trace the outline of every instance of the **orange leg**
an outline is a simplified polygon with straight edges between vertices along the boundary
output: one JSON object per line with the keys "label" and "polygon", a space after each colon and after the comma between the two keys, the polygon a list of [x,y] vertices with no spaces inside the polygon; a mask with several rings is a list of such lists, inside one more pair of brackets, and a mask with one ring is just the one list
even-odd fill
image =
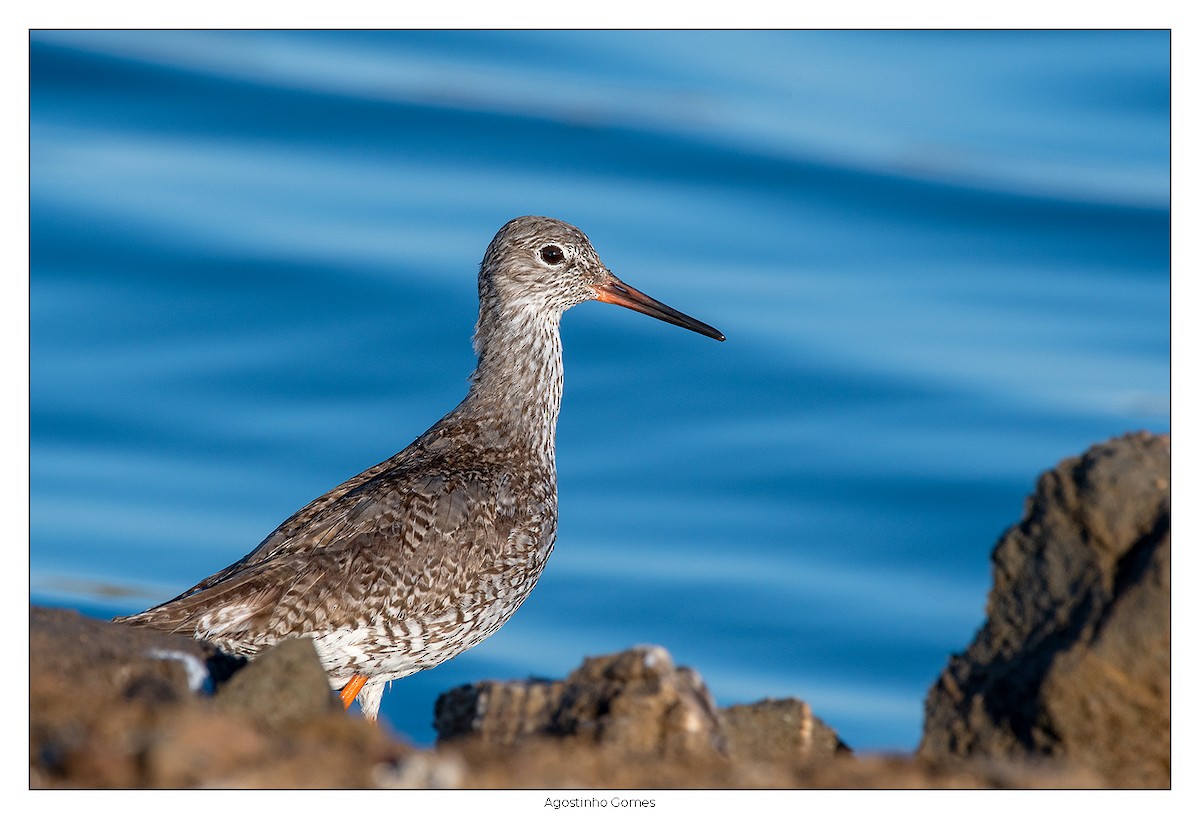
{"label": "orange leg", "polygon": [[342,689],[340,695],[342,701],[345,709],[349,709],[350,705],[358,695],[369,678],[361,675],[355,675],[351,679]]}

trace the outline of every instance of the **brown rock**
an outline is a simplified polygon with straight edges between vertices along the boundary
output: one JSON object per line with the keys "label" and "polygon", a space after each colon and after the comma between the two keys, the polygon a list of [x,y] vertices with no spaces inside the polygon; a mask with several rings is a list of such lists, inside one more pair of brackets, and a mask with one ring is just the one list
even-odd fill
{"label": "brown rock", "polygon": [[312,641],[306,638],[285,640],[266,649],[224,686],[215,699],[216,704],[225,710],[253,718],[269,728],[283,728],[304,723],[339,710],[338,700],[330,688],[328,678],[321,664]]}
{"label": "brown rock", "polygon": [[461,686],[441,694],[436,702],[434,725],[440,741],[474,737],[496,745],[510,745],[525,737],[550,731],[565,685],[563,681],[531,679],[510,682],[487,681]]}
{"label": "brown rock", "polygon": [[748,705],[735,705],[721,710],[722,722],[735,757],[742,759],[789,764],[802,761],[824,760],[840,754],[848,754],[850,750],[830,727],[814,716],[808,703],[795,699],[774,700],[767,699]]}
{"label": "brown rock", "polygon": [[223,785],[243,771],[254,766],[269,753],[271,744],[253,723],[223,714],[213,714],[207,709],[186,707],[164,716],[156,732],[150,736],[139,754],[145,784],[152,787],[190,787]]}
{"label": "brown rock", "polygon": [[30,651],[31,675],[49,671],[62,675],[86,680],[89,684],[126,698],[151,702],[168,702],[182,700],[201,690],[210,692],[243,664],[243,660],[225,655],[213,646],[178,635],[134,628],[84,617],[73,611],[30,606]]}
{"label": "brown rock", "polygon": [[661,646],[637,647],[618,654],[588,659],[567,678],[552,729],[554,733],[577,736],[620,746],[635,752],[689,752],[724,751],[727,745],[714,702],[700,675],[690,668],[676,667],[669,653]]}
{"label": "brown rock", "polygon": [[1091,769],[1110,785],[1132,787],[1170,787],[1170,437],[1141,433],[1100,444],[1043,475],[1020,523],[1005,534],[993,552],[994,586],[988,600],[988,619],[964,654],[954,656],[927,698],[925,732],[920,752],[929,758],[1057,759]]}
{"label": "brown rock", "polygon": [[572,737],[594,743],[616,746],[633,753],[722,752],[727,744],[713,700],[699,675],[687,668],[677,668],[666,649],[651,645],[587,660],[564,681],[552,682],[535,680],[506,683],[488,682],[460,687],[440,696],[435,709],[435,723],[441,740],[470,737],[494,744],[509,744],[530,736]]}
{"label": "brown rock", "polygon": [[[329,709],[331,693],[322,672],[318,689],[312,671],[311,643],[282,648],[273,660],[266,655],[216,688],[227,707],[219,707],[209,693],[228,667],[239,665],[210,647],[180,636],[90,619],[73,612],[30,607],[30,787],[141,788],[222,787],[373,787],[379,770],[400,769],[412,750],[387,736],[380,727]],[[258,671],[239,684],[238,677],[257,665]],[[406,781],[422,781],[411,774]]]}

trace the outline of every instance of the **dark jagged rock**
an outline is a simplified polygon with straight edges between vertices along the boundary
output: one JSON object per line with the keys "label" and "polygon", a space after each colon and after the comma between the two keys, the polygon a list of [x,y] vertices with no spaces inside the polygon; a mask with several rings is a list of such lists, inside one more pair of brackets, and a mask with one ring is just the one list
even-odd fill
{"label": "dark jagged rock", "polygon": [[510,745],[525,737],[550,732],[554,714],[563,693],[564,682],[539,679],[509,682],[487,681],[463,685],[442,693],[436,701],[434,724],[440,742],[476,736],[494,745]]}
{"label": "dark jagged rock", "polygon": [[676,667],[669,653],[659,646],[647,646],[587,660],[563,681],[532,680],[502,683],[490,681],[456,688],[440,696],[434,714],[440,741],[470,736],[493,744],[510,744],[530,736],[572,737],[596,743],[617,746],[634,753],[723,752],[727,744],[713,700],[699,675],[687,667]]}
{"label": "dark jagged rock", "polygon": [[[587,660],[563,680],[489,681],[460,687],[442,695],[437,703],[435,725],[439,732],[439,750],[460,752],[466,758],[468,787],[494,787],[521,777],[526,784],[547,787],[595,787],[605,785],[628,787],[798,787],[807,781],[812,767],[850,758],[849,750],[829,727],[813,716],[808,704],[796,699],[769,700],[717,710],[703,681],[694,670],[676,666],[665,649],[650,645]],[[938,779],[914,768],[904,775],[925,783]]]}
{"label": "dark jagged rock", "polygon": [[1110,785],[1133,787],[1170,787],[1170,437],[1141,433],[1099,444],[1042,476],[1021,521],[1004,535],[993,552],[994,586],[989,598],[987,620],[965,653],[953,657],[927,698],[922,755],[935,758],[1054,759],[1088,767]]}

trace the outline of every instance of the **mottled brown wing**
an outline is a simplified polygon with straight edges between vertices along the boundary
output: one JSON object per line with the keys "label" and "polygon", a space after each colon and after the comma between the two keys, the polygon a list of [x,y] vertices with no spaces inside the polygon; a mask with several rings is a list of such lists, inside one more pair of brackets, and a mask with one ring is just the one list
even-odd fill
{"label": "mottled brown wing", "polygon": [[449,605],[497,555],[519,522],[503,515],[491,501],[496,482],[492,475],[477,472],[469,475],[382,475],[337,498],[283,538],[269,537],[255,552],[173,600],[124,620],[249,648],[293,634],[312,633],[373,620],[387,607],[390,617],[407,617]]}
{"label": "mottled brown wing", "polygon": [[117,619],[122,622],[191,634],[199,638],[231,643],[244,650],[273,640],[258,639],[267,635],[268,626],[282,598],[300,580],[320,581],[311,563],[303,574],[295,556],[256,564],[228,577],[222,581],[184,597],[179,597],[137,615]]}

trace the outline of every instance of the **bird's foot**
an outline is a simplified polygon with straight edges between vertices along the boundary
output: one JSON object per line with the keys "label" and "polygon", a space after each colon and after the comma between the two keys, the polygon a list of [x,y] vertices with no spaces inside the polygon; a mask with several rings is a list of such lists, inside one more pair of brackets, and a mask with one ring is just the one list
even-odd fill
{"label": "bird's foot", "polygon": [[351,679],[341,690],[340,695],[344,708],[348,710],[350,706],[362,689],[368,679],[366,676],[358,675],[354,675]]}

